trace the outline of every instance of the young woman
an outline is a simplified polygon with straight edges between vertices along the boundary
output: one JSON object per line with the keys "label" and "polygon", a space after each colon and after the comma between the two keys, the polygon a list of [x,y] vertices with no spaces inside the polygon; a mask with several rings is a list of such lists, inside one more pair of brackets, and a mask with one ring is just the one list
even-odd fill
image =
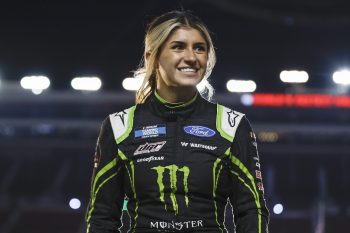
{"label": "young woman", "polygon": [[[225,208],[229,200],[233,208],[236,233],[267,233],[268,213],[263,195],[263,187],[255,136],[245,115],[218,104],[211,103],[201,97],[197,90],[196,85],[209,76],[215,64],[215,53],[212,41],[206,26],[196,17],[187,12],[172,11],[158,17],[150,24],[145,37],[144,65],[134,75],[144,77],[144,82],[137,94],[135,106],[113,114],[104,120],[99,136],[95,158],[95,166],[91,190],[91,198],[87,214],[88,233],[117,232],[121,225],[121,216],[124,199],[128,200],[127,208],[130,216],[130,232],[226,232],[225,223]],[[209,97],[212,92],[209,86]]]}

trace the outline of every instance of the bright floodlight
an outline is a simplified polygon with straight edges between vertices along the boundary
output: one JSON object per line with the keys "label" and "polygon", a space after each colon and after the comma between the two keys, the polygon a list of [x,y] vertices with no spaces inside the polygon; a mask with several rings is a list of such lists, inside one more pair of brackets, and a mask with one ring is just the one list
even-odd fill
{"label": "bright floodlight", "polygon": [[252,95],[250,94],[243,94],[240,99],[242,104],[245,106],[251,106],[253,103],[254,99]]}
{"label": "bright floodlight", "polygon": [[245,93],[254,92],[256,89],[256,84],[254,81],[250,80],[229,80],[226,85],[227,89],[231,92],[236,92]]}
{"label": "bright floodlight", "polygon": [[81,205],[81,204],[80,200],[76,198],[72,198],[69,202],[69,204],[70,208],[75,209],[79,209]]}
{"label": "bright floodlight", "polygon": [[122,83],[123,88],[130,91],[136,91],[141,87],[143,80],[143,78],[141,77],[127,77],[129,78],[125,78]]}
{"label": "bright floodlight", "polygon": [[102,84],[101,80],[97,77],[76,77],[71,80],[71,85],[75,90],[92,91],[96,91],[100,89],[102,85]]}
{"label": "bright floodlight", "polygon": [[50,85],[50,80],[45,76],[26,76],[21,79],[20,83],[22,87],[22,88],[26,89],[35,90],[43,90],[47,89]]}
{"label": "bright floodlight", "polygon": [[282,82],[289,83],[305,83],[308,81],[309,77],[307,72],[305,71],[290,70],[290,71],[285,70],[280,73],[280,78]]}
{"label": "bright floodlight", "polygon": [[275,204],[273,208],[273,212],[278,215],[282,213],[283,211],[283,205],[281,204]]}
{"label": "bright floodlight", "polygon": [[340,70],[342,71],[337,71],[333,73],[333,81],[338,84],[345,85],[349,85],[350,83],[350,71],[348,70]]}

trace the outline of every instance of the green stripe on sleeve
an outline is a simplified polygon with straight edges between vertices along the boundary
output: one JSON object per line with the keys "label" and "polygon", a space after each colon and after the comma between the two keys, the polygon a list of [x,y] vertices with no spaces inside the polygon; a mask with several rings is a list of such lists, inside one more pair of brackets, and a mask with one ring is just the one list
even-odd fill
{"label": "green stripe on sleeve", "polygon": [[252,185],[247,184],[244,180],[245,179],[240,178],[238,174],[232,171],[231,172],[237,176],[238,176],[239,180],[252,192],[253,197],[254,197],[258,212],[258,232],[261,233],[262,223],[261,217],[262,213],[261,210],[261,206],[258,192],[257,191],[253,176],[251,175],[249,171],[245,166],[238,158],[231,154],[230,149],[229,147],[224,154],[229,157],[232,163],[236,165],[243,173],[247,177],[251,184]]}
{"label": "green stripe on sleeve", "polygon": [[127,122],[128,120],[127,126],[127,130],[118,138],[116,138],[116,140],[117,144],[118,144],[124,140],[126,138],[127,138],[132,130],[133,126],[134,116],[135,110],[137,105],[136,105],[132,107],[131,106],[129,113],[128,112],[128,117]]}
{"label": "green stripe on sleeve", "polygon": [[92,189],[94,192],[96,184],[100,177],[111,169],[115,166],[117,165],[117,158],[115,158],[110,162],[97,173],[95,177],[93,185],[93,189]]}
{"label": "green stripe on sleeve", "polygon": [[221,161],[220,157],[219,159],[218,157],[214,163],[213,170],[213,198],[215,210],[215,216],[217,225],[221,232],[223,232],[223,230],[218,220],[218,215],[216,199],[216,194],[219,178],[222,167],[221,163],[218,172],[216,172],[216,169],[218,165]]}
{"label": "green stripe on sleeve", "polygon": [[[136,228],[137,221],[138,215],[138,204],[136,192],[135,188],[134,173],[134,165],[132,160],[129,161],[130,169],[129,169],[128,165],[127,167],[128,163],[125,163],[125,166],[129,177],[130,183],[134,196],[135,202],[136,200],[135,214],[134,221],[133,232],[135,232]],[[120,150],[118,148],[118,153],[122,160],[126,161],[128,160],[124,153]]]}
{"label": "green stripe on sleeve", "polygon": [[91,217],[91,215],[94,209],[94,206],[97,194],[98,194],[98,192],[103,185],[115,176],[117,175],[120,169],[120,167],[117,172],[111,175],[104,180],[98,187],[94,193],[91,204],[91,208],[88,214],[87,222],[88,221],[89,221]]}

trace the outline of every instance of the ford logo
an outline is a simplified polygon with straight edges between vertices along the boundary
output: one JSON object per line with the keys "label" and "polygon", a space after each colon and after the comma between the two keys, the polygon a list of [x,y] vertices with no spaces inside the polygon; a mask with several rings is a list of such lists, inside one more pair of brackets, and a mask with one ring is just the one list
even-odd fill
{"label": "ford logo", "polygon": [[202,126],[186,126],[185,125],[184,130],[187,134],[189,134],[200,137],[211,137],[215,135],[215,131],[209,128]]}

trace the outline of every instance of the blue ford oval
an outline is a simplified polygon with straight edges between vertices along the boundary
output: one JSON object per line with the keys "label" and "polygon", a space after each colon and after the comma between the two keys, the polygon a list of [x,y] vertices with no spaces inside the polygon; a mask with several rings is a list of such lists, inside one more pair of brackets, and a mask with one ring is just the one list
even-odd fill
{"label": "blue ford oval", "polygon": [[200,137],[211,137],[215,135],[215,131],[209,128],[202,126],[186,126],[185,125],[184,130],[187,134],[189,134]]}

